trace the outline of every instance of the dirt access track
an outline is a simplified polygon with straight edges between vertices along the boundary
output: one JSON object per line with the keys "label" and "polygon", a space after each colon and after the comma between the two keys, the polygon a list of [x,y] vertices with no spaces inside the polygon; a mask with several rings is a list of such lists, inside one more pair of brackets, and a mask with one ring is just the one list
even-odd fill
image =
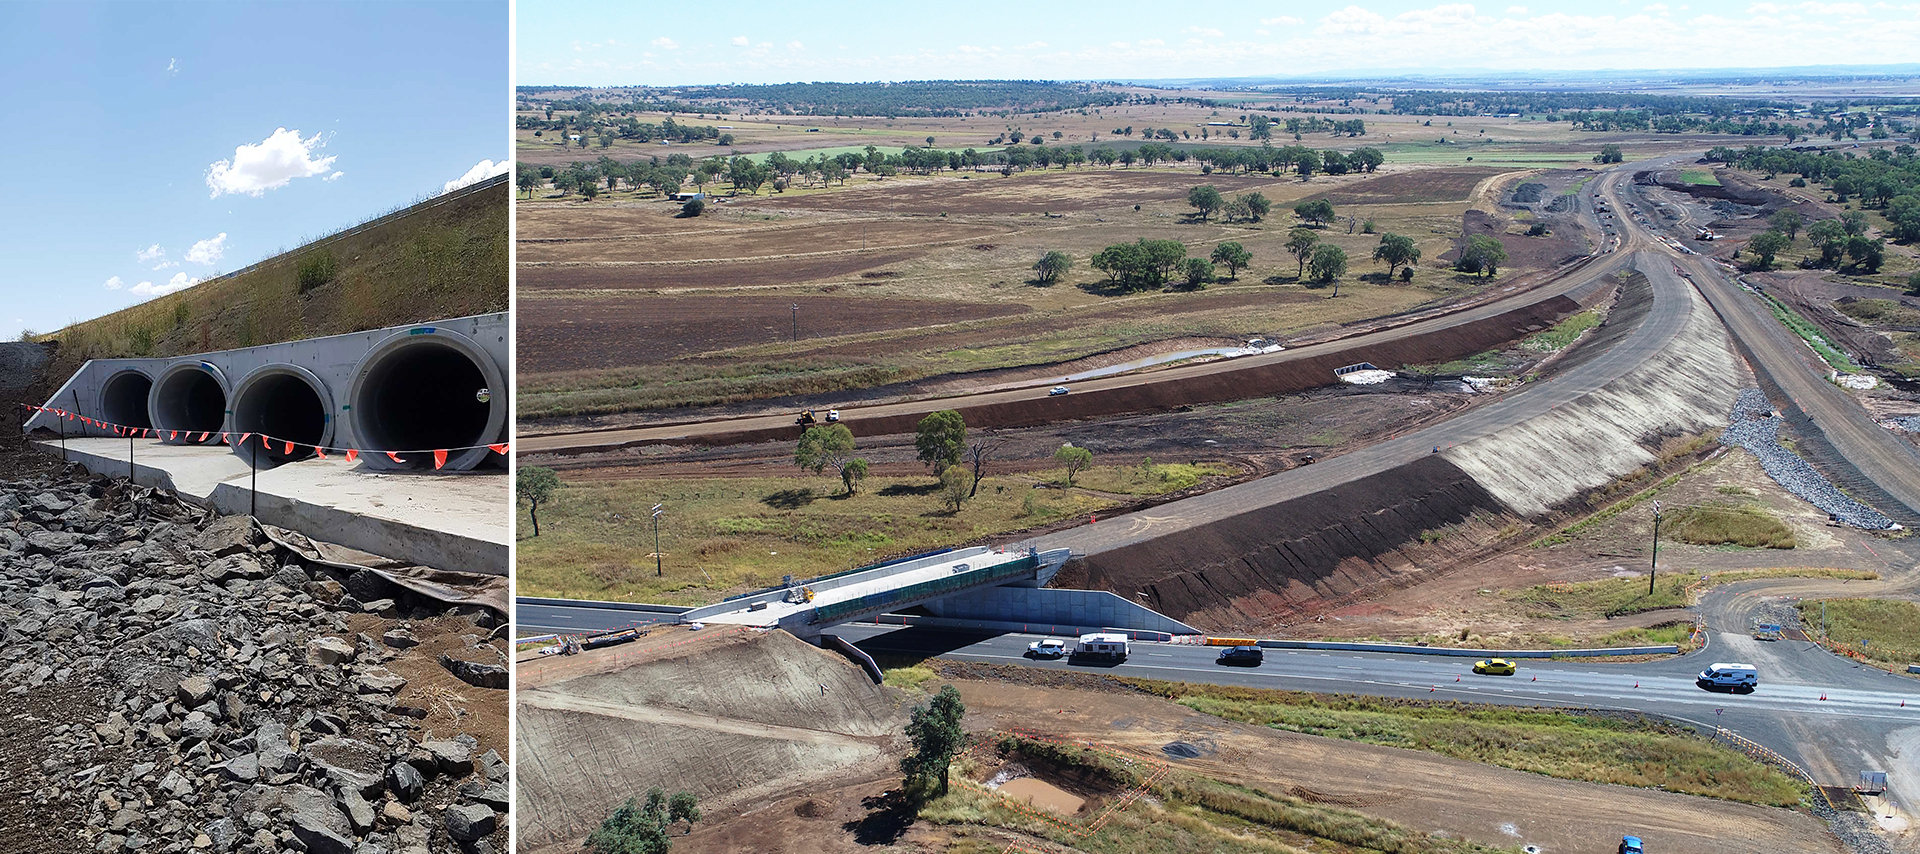
{"label": "dirt access track", "polygon": [[[1651,850],[1711,854],[1747,854],[1754,851],[1844,852],[1819,819],[1797,812],[1637,788],[1564,780],[1421,752],[1304,735],[1228,721],[1149,696],[1022,686],[990,681],[959,681],[970,732],[1034,728],[1060,738],[1083,740],[1130,752],[1175,768],[1285,796],[1345,807],[1433,834],[1444,834],[1504,848],[1532,845],[1560,854],[1611,854],[1622,834],[1641,835]],[[1176,740],[1196,746],[1201,756],[1182,759],[1162,749]]]}

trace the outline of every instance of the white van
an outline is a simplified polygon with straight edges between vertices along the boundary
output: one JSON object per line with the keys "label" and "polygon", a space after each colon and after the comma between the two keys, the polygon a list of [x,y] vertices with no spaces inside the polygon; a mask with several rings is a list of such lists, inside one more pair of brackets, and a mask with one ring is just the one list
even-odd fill
{"label": "white van", "polygon": [[1080,636],[1074,653],[1076,657],[1100,658],[1124,661],[1128,654],[1128,635],[1120,633],[1093,633]]}
{"label": "white van", "polygon": [[1706,687],[1716,687],[1734,689],[1751,689],[1757,687],[1758,678],[1757,670],[1753,665],[1740,663],[1715,663],[1699,674],[1697,682]]}

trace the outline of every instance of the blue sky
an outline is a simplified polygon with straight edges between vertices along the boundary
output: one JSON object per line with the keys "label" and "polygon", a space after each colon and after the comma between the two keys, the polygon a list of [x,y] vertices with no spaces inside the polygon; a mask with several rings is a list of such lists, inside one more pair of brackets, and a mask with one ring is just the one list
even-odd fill
{"label": "blue sky", "polygon": [[0,270],[0,338],[12,339],[23,327],[43,332],[125,307],[200,279],[233,270],[445,188],[486,160],[488,167],[508,157],[508,8],[505,3],[0,3],[0,88],[11,102],[0,157],[14,175],[0,211],[7,263]]}
{"label": "blue sky", "polygon": [[654,85],[977,78],[1124,79],[1278,75],[1366,70],[1434,71],[1455,68],[1522,70],[1676,69],[1833,64],[1910,63],[1920,59],[1920,3],[1737,2],[1652,3],[1641,0],[1465,3],[1345,1],[1189,3],[1131,0],[977,6],[848,2],[796,9],[787,3],[745,0],[717,7],[696,3],[635,3],[628,0],[518,0],[517,84]]}

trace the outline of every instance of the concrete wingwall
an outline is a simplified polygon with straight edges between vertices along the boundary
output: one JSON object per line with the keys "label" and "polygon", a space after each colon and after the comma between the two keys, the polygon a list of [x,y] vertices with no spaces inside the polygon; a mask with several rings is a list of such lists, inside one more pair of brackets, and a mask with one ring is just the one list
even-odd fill
{"label": "concrete wingwall", "polygon": [[[266,467],[313,456],[313,447],[360,450],[369,468],[431,468],[425,451],[504,443],[508,437],[510,319],[504,312],[172,358],[88,360],[44,405],[113,424],[158,430],[161,441],[182,444],[214,444],[224,432],[235,452]],[[43,412],[30,418],[22,429],[71,436],[116,436],[116,431]],[[455,469],[505,465],[503,457],[481,448],[450,453],[446,466]],[[274,446],[240,444],[243,433],[275,437]],[[395,463],[377,451],[422,451],[406,463]]]}
{"label": "concrete wingwall", "polygon": [[925,604],[926,610],[938,617],[973,621],[1099,628],[1117,628],[1173,634],[1199,634],[1198,629],[1104,590],[1080,590],[1016,587],[987,587],[969,591]]}
{"label": "concrete wingwall", "polygon": [[1733,353],[1728,333],[1699,293],[1690,286],[1684,290],[1692,305],[1688,322],[1667,346],[1628,374],[1576,400],[1494,435],[1470,441],[1442,453],[1508,508],[1525,516],[1538,516],[1657,460],[1657,442],[1664,437],[1702,432],[1723,426],[1740,388],[1747,386],[1747,368]]}

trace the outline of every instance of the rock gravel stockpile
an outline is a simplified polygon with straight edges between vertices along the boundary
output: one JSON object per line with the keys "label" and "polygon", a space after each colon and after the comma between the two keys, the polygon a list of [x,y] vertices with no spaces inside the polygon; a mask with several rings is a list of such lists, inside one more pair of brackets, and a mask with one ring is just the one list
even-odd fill
{"label": "rock gravel stockpile", "polygon": [[1912,433],[1920,433],[1920,416],[1906,416],[1890,419],[1883,423],[1890,428]]}
{"label": "rock gravel stockpile", "polygon": [[416,854],[505,850],[508,768],[496,749],[482,749],[484,737],[504,749],[504,722],[497,736],[477,726],[505,715],[504,679],[502,642],[488,642],[492,613],[450,614],[430,600],[418,599],[371,573],[312,566],[266,541],[247,517],[214,517],[167,494],[87,475],[78,465],[51,475],[0,482],[0,681],[8,695],[0,726],[0,852],[310,852],[314,854]]}
{"label": "rock gravel stockpile", "polygon": [[1803,459],[1781,445],[1778,433],[1783,420],[1760,390],[1750,388],[1742,391],[1734,406],[1729,426],[1719,439],[1723,444],[1744,449],[1754,454],[1771,477],[1790,492],[1816,506],[1838,521],[1863,529],[1884,530],[1894,526],[1890,518],[1849,498]]}

